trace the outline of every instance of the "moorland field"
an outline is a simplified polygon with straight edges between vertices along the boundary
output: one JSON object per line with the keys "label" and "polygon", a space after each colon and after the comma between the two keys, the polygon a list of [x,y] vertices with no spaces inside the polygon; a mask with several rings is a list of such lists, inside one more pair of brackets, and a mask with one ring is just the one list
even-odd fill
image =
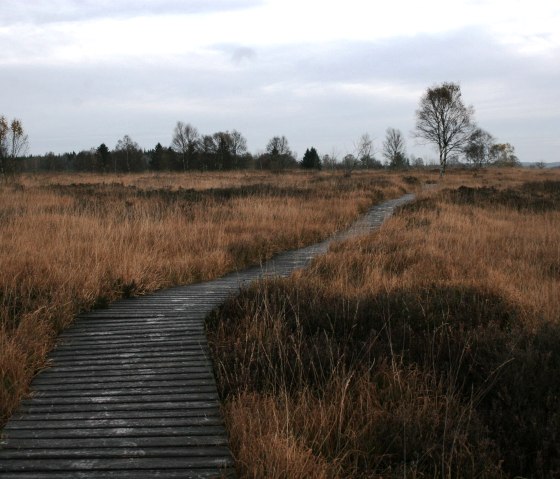
{"label": "moorland field", "polygon": [[22,175],[10,182],[0,184],[0,425],[6,420],[27,390],[31,378],[42,367],[58,333],[67,326],[78,312],[105,305],[120,297],[147,293],[168,286],[213,279],[235,269],[258,263],[281,251],[313,243],[344,227],[372,204],[383,198],[399,196],[410,187],[398,176],[372,174],[347,176],[328,174],[245,172],[151,174],[122,175],[58,174]]}
{"label": "moorland field", "polygon": [[374,234],[331,246],[329,253],[315,260],[310,267],[285,279],[262,281],[243,291],[208,319],[207,324],[230,439],[241,477],[293,478],[450,477],[560,477],[560,171],[485,170],[449,174],[436,188],[423,191],[416,202],[404,207]]}
{"label": "moorland field", "polygon": [[560,171],[554,170],[496,169],[451,171],[440,181],[437,171],[287,172],[278,174],[264,172],[110,175],[24,175],[0,187],[0,424],[6,420],[28,390],[30,380],[43,366],[56,338],[78,312],[104,306],[119,297],[142,294],[168,286],[206,280],[264,260],[281,251],[313,243],[348,225],[372,204],[413,191],[418,201],[402,208],[376,233],[333,245],[329,253],[287,279],[264,280],[241,292],[208,318],[207,328],[233,453],[241,477],[547,477],[560,473]]}

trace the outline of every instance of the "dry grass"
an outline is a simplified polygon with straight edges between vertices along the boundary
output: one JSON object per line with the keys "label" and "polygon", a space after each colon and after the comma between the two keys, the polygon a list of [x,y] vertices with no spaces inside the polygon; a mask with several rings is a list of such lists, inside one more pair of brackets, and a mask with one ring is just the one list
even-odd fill
{"label": "dry grass", "polygon": [[261,282],[224,306],[208,323],[219,385],[238,468],[242,477],[497,477],[509,476],[556,477],[560,469],[560,171],[493,170],[476,173],[451,173],[439,188],[422,194],[418,202],[406,207],[374,234],[337,245],[305,271],[298,272],[289,279]]}
{"label": "dry grass", "polygon": [[211,279],[237,268],[261,261],[280,251],[312,243],[345,226],[367,207],[382,198],[399,196],[408,187],[399,175],[361,174],[347,178],[339,174],[230,172],[209,174],[77,175],[29,175],[20,177],[17,184],[0,185],[0,425],[4,422],[26,392],[31,378],[44,363],[46,353],[52,348],[56,335],[71,322],[77,312],[104,305],[121,296],[146,293],[167,286]]}

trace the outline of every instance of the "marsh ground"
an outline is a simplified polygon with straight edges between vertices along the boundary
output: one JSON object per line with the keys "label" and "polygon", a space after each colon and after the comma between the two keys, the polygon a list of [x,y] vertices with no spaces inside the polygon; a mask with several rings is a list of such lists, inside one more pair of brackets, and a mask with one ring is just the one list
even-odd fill
{"label": "marsh ground", "polygon": [[[58,333],[70,323],[77,312],[103,306],[119,297],[146,293],[164,287],[209,279],[263,260],[280,251],[313,243],[346,226],[372,204],[408,191],[418,192],[418,201],[402,209],[376,233],[332,246],[328,254],[288,279],[263,281],[242,292],[209,318],[207,323],[226,420],[241,477],[554,477],[560,473],[560,323],[560,171],[493,169],[481,171],[452,171],[440,182],[435,171],[328,173],[248,173],[129,175],[30,175],[0,186],[0,399],[1,421],[5,421],[27,389],[32,376],[42,367]],[[426,182],[437,186],[420,191]]]}
{"label": "marsh ground", "polygon": [[489,170],[478,172],[451,172],[436,188],[420,194],[416,202],[404,207],[376,233],[332,246],[329,252],[289,278],[259,282],[226,304],[208,320],[208,330],[233,451],[241,477],[349,477],[557,477],[560,473],[560,242],[560,171]]}
{"label": "marsh ground", "polygon": [[26,392],[31,378],[42,367],[58,333],[68,325],[79,311],[103,306],[120,297],[147,293],[165,287],[215,278],[229,271],[268,259],[275,253],[315,242],[346,226],[370,205],[387,197],[395,197],[415,187],[403,181],[402,175],[373,173],[359,174],[289,172],[278,174],[255,171],[249,172],[114,175],[66,174],[23,175],[8,183],[0,184],[0,422],[4,422]]}

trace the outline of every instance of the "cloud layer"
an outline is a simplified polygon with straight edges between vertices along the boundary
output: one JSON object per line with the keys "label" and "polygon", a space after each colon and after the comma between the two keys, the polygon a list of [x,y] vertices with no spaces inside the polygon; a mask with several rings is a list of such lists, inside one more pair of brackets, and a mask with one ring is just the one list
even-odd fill
{"label": "cloud layer", "polygon": [[[0,27],[0,67],[1,114],[22,119],[29,132],[32,153],[80,150],[106,143],[111,147],[126,133],[146,148],[170,143],[172,130],[177,119],[195,124],[203,133],[236,128],[247,137],[251,151],[261,150],[272,135],[285,134],[294,150],[302,154],[306,147],[315,146],[322,153],[351,152],[355,139],[369,131],[380,147],[386,127],[400,128],[406,134],[414,128],[414,113],[421,94],[429,86],[442,81],[460,82],[465,100],[475,107],[477,121],[501,141],[512,142],[523,161],[556,161],[560,143],[560,97],[557,86],[560,82],[560,42],[553,23],[560,19],[559,8],[525,12],[522,3],[460,1],[450,17],[443,1],[433,0],[424,5],[400,0],[380,10],[366,2],[347,0],[342,11],[341,2],[287,1],[101,2],[56,1],[56,8],[42,8],[43,2],[6,0]],[[433,154],[410,140],[408,150],[424,156]],[[491,16],[502,12],[498,22]]]}

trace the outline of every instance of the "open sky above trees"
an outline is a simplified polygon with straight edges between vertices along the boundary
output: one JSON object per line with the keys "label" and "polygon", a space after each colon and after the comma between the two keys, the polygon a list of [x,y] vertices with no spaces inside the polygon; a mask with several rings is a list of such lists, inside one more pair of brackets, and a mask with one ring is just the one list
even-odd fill
{"label": "open sky above trees", "polygon": [[447,81],[460,83],[464,101],[475,107],[475,121],[502,142],[512,143],[521,161],[559,161],[560,139],[560,3],[552,0],[517,1],[491,0],[424,1],[396,0],[391,2],[290,0],[143,1],[3,0],[0,16],[0,112],[9,118],[20,117],[30,138],[30,153],[77,151],[105,143],[111,148],[127,133],[144,148],[153,148],[157,141],[169,146],[177,120],[195,124],[201,131],[239,130],[247,139],[250,152],[263,151],[272,135],[286,135],[299,158],[312,145],[322,154],[335,152],[340,158],[353,151],[361,134],[369,132],[379,155],[387,126],[404,131],[408,152],[436,161],[437,153],[429,146],[417,145],[411,135],[420,98],[428,86]]}

